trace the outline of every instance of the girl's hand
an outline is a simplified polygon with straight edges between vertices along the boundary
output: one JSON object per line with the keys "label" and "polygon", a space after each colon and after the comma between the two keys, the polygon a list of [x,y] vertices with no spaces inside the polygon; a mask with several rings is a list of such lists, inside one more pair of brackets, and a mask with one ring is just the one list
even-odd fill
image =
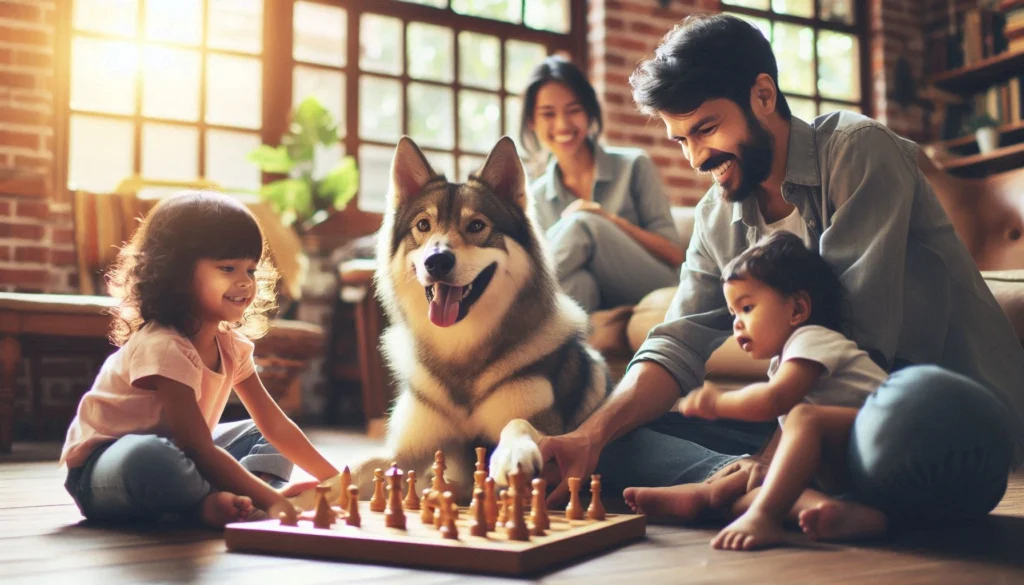
{"label": "girl's hand", "polygon": [[308,490],[314,489],[320,482],[313,480],[289,483],[278,490],[281,495],[286,498],[290,498],[300,494]]}
{"label": "girl's hand", "polygon": [[280,519],[283,513],[288,520],[290,525],[297,521],[298,515],[298,511],[283,495],[266,510],[268,518],[275,520]]}
{"label": "girl's hand", "polygon": [[717,417],[717,403],[719,398],[723,392],[714,385],[706,381],[704,386],[698,389],[691,391],[683,400],[679,407],[679,412],[685,416],[701,418],[714,421]]}

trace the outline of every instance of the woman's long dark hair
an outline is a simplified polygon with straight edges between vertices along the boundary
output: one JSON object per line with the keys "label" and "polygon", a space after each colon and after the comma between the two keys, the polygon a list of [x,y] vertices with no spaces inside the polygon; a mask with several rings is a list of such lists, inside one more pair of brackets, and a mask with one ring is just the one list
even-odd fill
{"label": "woman's long dark hair", "polygon": [[531,157],[540,152],[540,145],[534,132],[528,127],[533,118],[538,92],[543,85],[552,81],[561,83],[570,89],[575,95],[588,116],[592,128],[596,127],[590,135],[591,140],[596,140],[603,129],[603,121],[601,109],[595,90],[581,70],[569,60],[555,54],[548,57],[534,68],[524,92],[523,105],[520,122],[520,143]]}
{"label": "woman's long dark hair", "polygon": [[121,249],[115,262],[105,276],[110,294],[122,301],[112,312],[115,318],[109,338],[115,345],[121,346],[140,328],[151,321],[174,328],[184,336],[191,337],[199,331],[200,323],[193,293],[193,278],[196,262],[201,259],[250,259],[257,262],[255,297],[240,322],[228,324],[252,338],[263,336],[268,328],[267,313],[276,308],[276,286],[278,275],[268,258],[263,232],[255,216],[240,201],[219,192],[189,190],[161,200],[148,214],[129,242]]}

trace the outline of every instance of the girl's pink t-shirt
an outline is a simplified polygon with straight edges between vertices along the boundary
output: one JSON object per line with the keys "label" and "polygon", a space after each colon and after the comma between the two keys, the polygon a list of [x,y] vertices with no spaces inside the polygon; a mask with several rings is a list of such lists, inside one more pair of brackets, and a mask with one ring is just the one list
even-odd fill
{"label": "girl's pink t-shirt", "polygon": [[256,371],[253,357],[254,343],[235,330],[217,332],[221,366],[217,373],[205,366],[190,340],[172,328],[150,323],[131,336],[126,344],[106,359],[92,387],[83,397],[68,432],[59,463],[70,468],[81,466],[97,446],[129,434],[152,434],[170,438],[170,429],[163,415],[161,404],[154,390],[140,387],[136,382],[151,376],[161,376],[181,383],[193,389],[201,412],[211,432],[218,423],[234,385],[246,379]]}

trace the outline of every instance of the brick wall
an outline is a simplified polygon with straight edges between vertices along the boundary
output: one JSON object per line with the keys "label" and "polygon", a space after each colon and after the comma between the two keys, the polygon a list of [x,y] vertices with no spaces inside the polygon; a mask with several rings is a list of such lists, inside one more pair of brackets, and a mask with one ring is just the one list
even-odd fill
{"label": "brick wall", "polygon": [[35,292],[75,292],[77,285],[70,204],[53,200],[54,148],[54,55],[56,12],[56,0],[0,0],[0,290]]}
{"label": "brick wall", "polygon": [[[697,12],[717,12],[722,8],[718,0],[671,0],[664,9],[658,0],[590,0],[588,19],[589,76],[605,109],[605,138],[609,144],[636,146],[646,149],[660,168],[670,198],[674,204],[693,204],[706,192],[711,180],[696,175],[682,157],[677,147],[666,139],[661,122],[640,115],[633,104],[627,78],[639,61],[649,56],[672,26],[687,16]],[[896,61],[901,54],[906,55],[918,81],[922,80],[924,61],[924,28],[919,14],[929,0],[871,0],[870,88],[864,88],[876,101],[876,118],[901,134],[916,140],[925,140],[925,112],[916,106],[904,109],[887,98],[891,90],[892,76]]]}

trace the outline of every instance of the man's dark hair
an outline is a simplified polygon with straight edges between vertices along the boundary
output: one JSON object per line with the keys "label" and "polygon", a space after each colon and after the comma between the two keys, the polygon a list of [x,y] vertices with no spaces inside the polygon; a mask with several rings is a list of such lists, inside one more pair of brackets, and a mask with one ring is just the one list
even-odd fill
{"label": "man's dark hair", "polygon": [[587,79],[585,74],[572,62],[559,55],[553,55],[546,58],[533,69],[524,92],[523,105],[520,120],[520,140],[527,153],[533,154],[541,149],[534,132],[528,127],[533,118],[538,93],[542,86],[551,81],[562,83],[572,91],[587,115],[594,132],[589,137],[596,140],[603,128],[601,107],[594,89]]}
{"label": "man's dark hair", "polygon": [[692,112],[709,99],[725,98],[734,101],[746,112],[750,110],[750,92],[758,75],[763,73],[770,76],[777,89],[776,109],[784,119],[790,120],[791,112],[785,97],[778,89],[778,67],[771,45],[757,27],[737,17],[724,14],[700,14],[689,16],[666,35],[652,58],[642,62],[630,77],[634,101],[641,111],[652,116],[660,112],[677,115]]}

